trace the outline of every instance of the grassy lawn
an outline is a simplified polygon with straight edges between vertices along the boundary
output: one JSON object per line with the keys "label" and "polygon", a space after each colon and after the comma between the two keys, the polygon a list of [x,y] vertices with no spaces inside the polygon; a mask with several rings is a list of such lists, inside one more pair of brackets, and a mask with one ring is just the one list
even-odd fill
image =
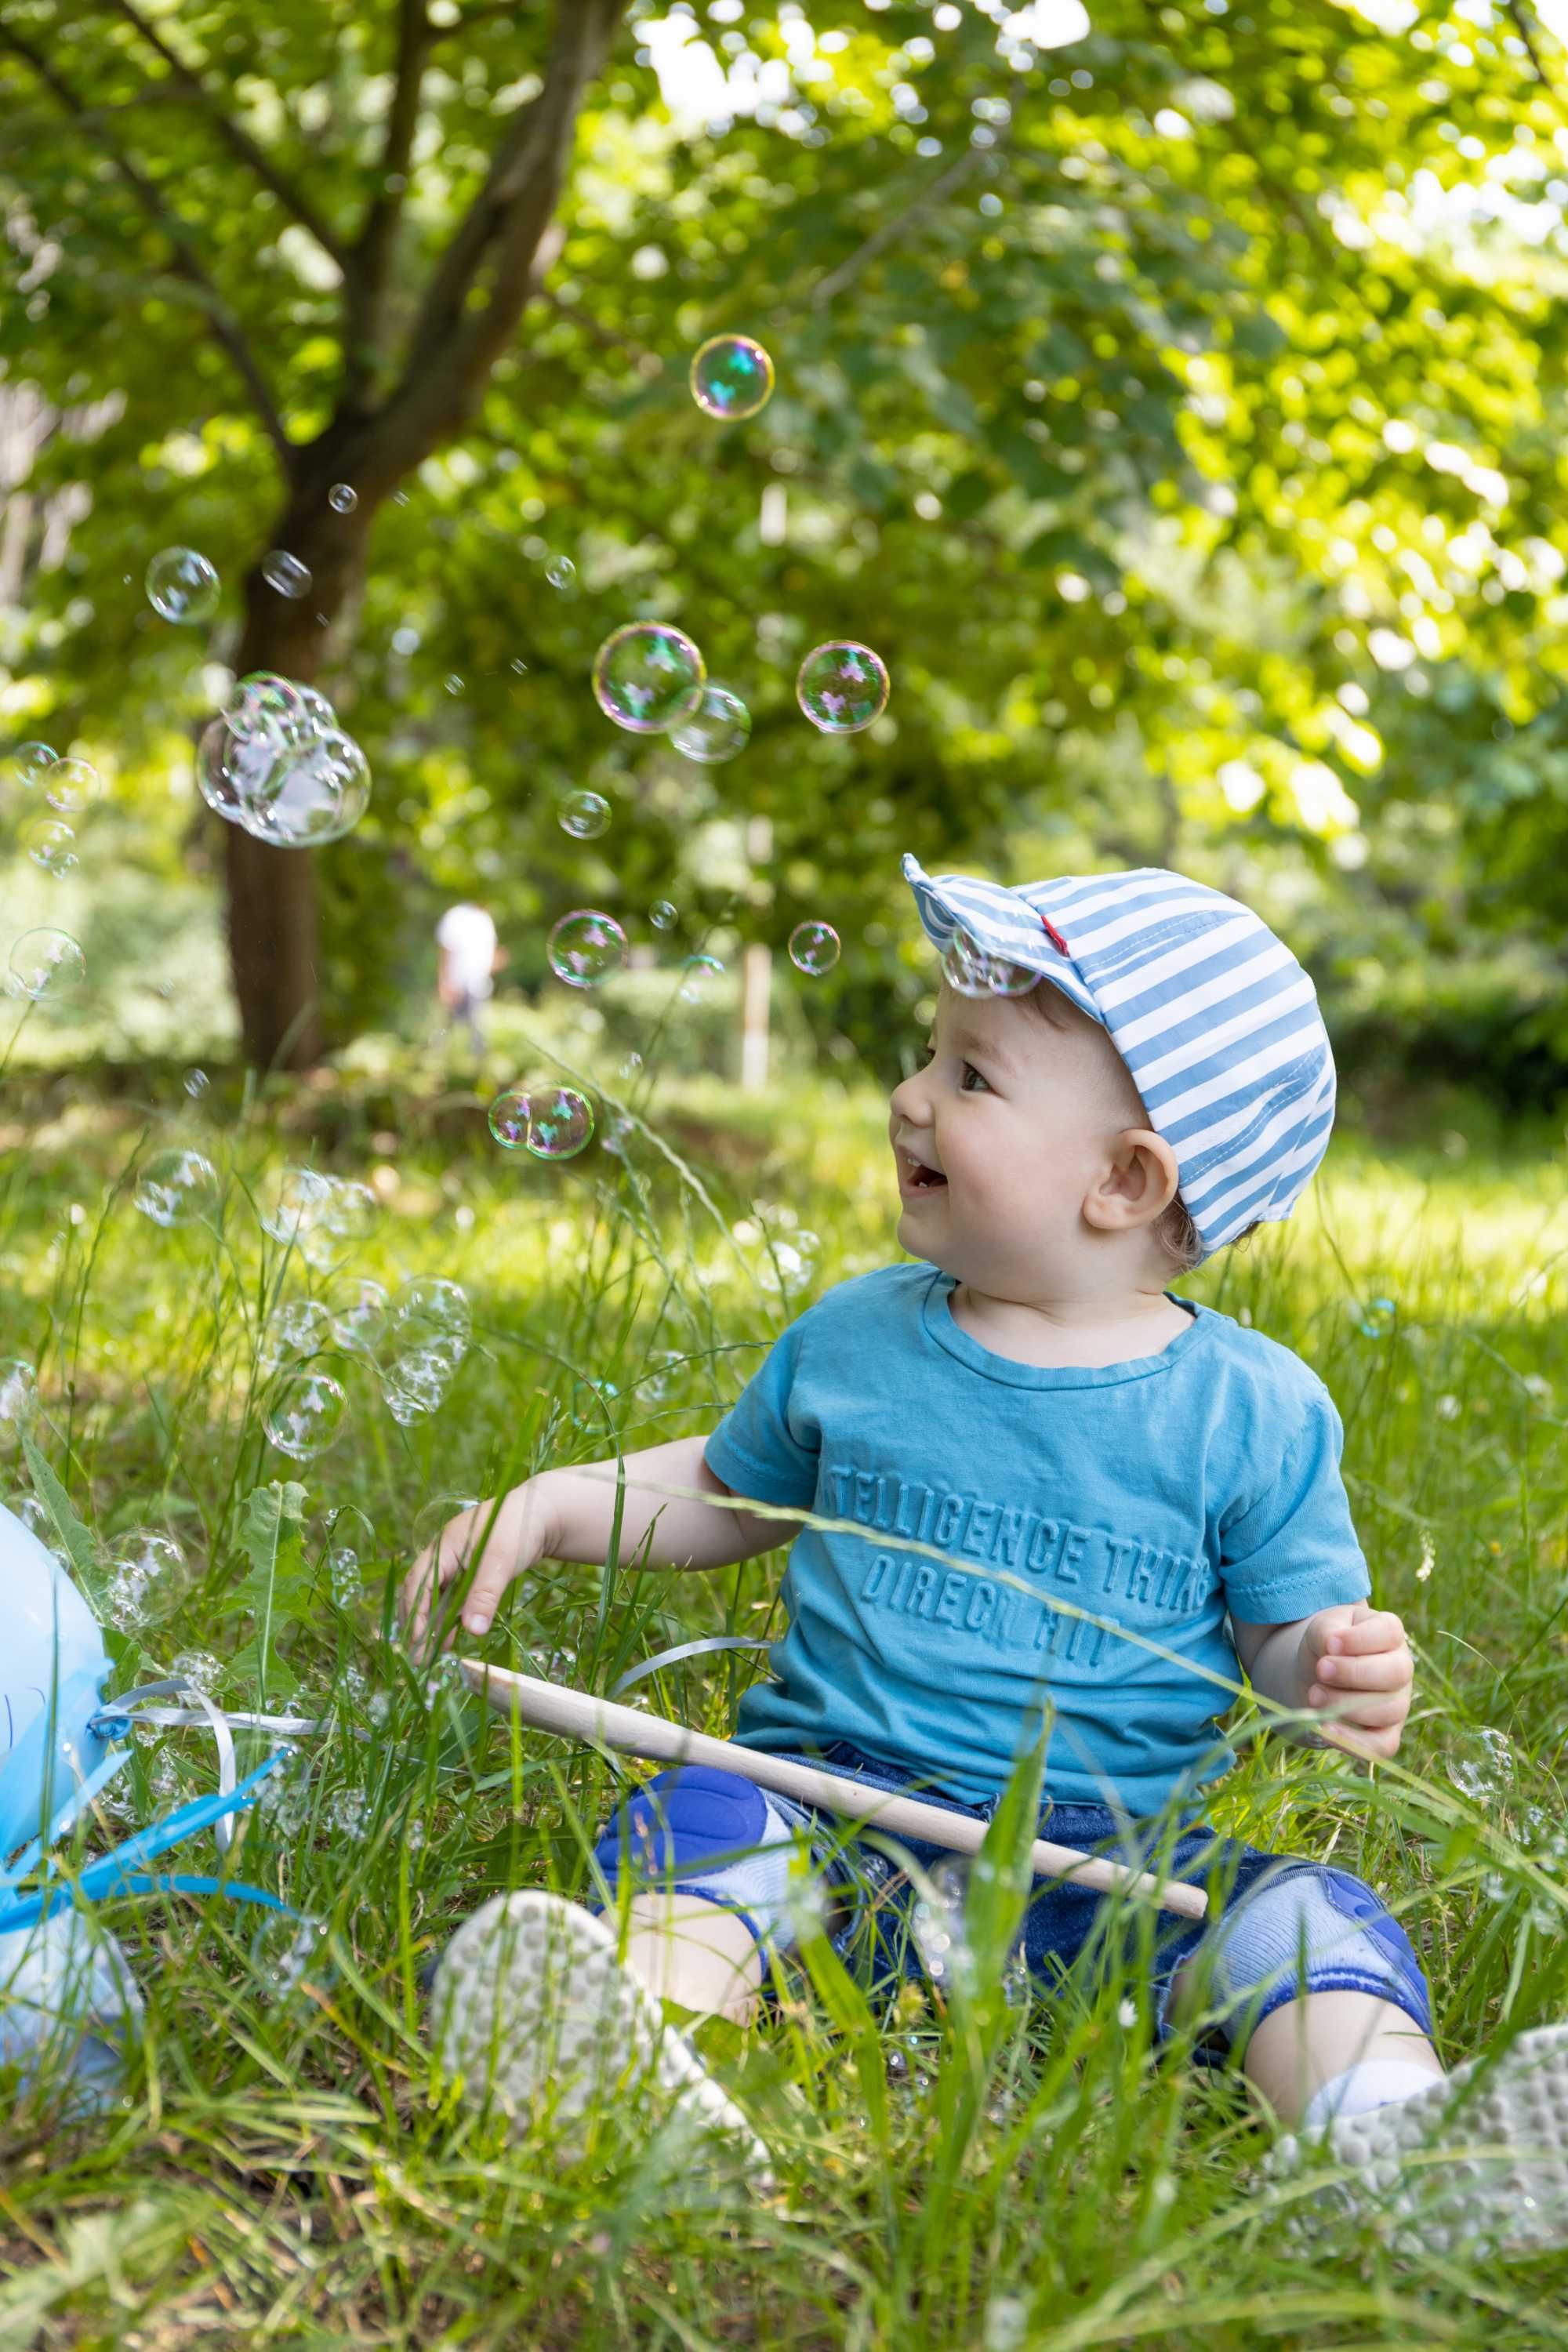
{"label": "grassy lawn", "polygon": [[[479,1901],[522,1882],[585,1888],[588,1848],[619,1786],[602,1757],[500,1725],[389,1640],[391,1587],[415,1544],[458,1506],[549,1463],[595,1459],[712,1425],[784,1322],[832,1283],[897,1256],[880,1096],[804,1080],[743,1103],[717,1078],[677,1085],[588,1069],[636,1123],[556,1167],[497,1150],[462,1071],[389,1045],[308,1087],[251,1092],[222,1071],[193,1099],[174,1059],[132,1077],[36,1066],[0,1099],[0,1349],[37,1366],[41,1442],[95,1542],[100,1610],[118,1613],[117,1687],[199,1653],[215,1697],[237,1708],[282,1700],[331,1718],[243,1831],[243,1874],[311,1916],[310,1932],[222,1900],[118,1898],[107,1913],[141,1979],[148,2027],[120,2108],[63,2130],[36,2101],[5,2099],[0,2123],[0,2342],[86,2345],[976,2347],[1525,2344],[1562,2341],[1568,2257],[1482,2272],[1396,2258],[1349,2225],[1317,2255],[1293,2255],[1249,2170],[1267,2145],[1239,2078],[1155,2058],[1144,1988],[1119,1973],[1014,2009],[984,2051],[931,1991],[870,2024],[833,2013],[819,1980],[795,1966],[778,2021],[749,2037],[709,2023],[698,2042],[778,2153],[779,2193],[754,2198],[735,2158],[612,2127],[576,2166],[474,2120],[430,2063],[419,1971]],[[1375,1767],[1264,1737],[1246,1693],[1226,1724],[1241,1759],[1212,1803],[1215,1826],[1278,1851],[1333,1859],[1381,1888],[1423,1955],[1448,2065],[1498,2033],[1568,2017],[1568,1866],[1558,1774],[1568,1721],[1567,1183],[1552,1139],[1375,1147],[1344,1132],[1302,1210],[1184,1286],[1299,1352],[1329,1382],[1346,1423],[1345,1475],[1377,1602],[1403,1614],[1417,1662],[1416,1704],[1399,1759]],[[513,1592],[489,1653],[602,1691],[636,1661],[689,1635],[777,1630],[778,1553],[715,1577],[557,1567]],[[473,1339],[437,1412],[399,1423],[367,1358],[300,1303],[342,1311],[425,1276],[464,1286]],[[312,1262],[258,1223],[283,1166],[303,1161],[369,1186],[375,1213]],[[183,1729],[147,1738],[79,1855],[215,1784],[211,1740]],[[723,1735],[756,1661],[744,1651],[691,1661],[643,1685],[654,1706]],[[134,1207],[138,1171],[176,1143],[211,1160],[221,1194],[212,1221],[165,1230]],[[302,1361],[345,1396],[338,1441],[302,1462],[268,1444],[265,1424]],[[134,1616],[112,1601],[115,1557],[142,1528],[176,1538],[188,1564],[149,1586]],[[279,1483],[283,1539],[270,1572],[258,1570],[252,1495]],[[28,1480],[14,1447],[0,1475],[14,1508]],[[211,1868],[205,1837],[177,1859]]]}

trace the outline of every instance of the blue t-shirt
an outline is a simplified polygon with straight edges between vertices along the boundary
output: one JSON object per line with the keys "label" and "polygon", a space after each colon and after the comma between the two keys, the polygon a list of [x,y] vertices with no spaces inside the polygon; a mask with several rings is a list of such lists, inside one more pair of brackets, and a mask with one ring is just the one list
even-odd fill
{"label": "blue t-shirt", "polygon": [[[1202,1811],[1194,1792],[1235,1765],[1235,1751],[1215,1727],[1236,1702],[1224,1687],[1034,1597],[1053,1594],[1160,1642],[1181,1660],[1241,1679],[1226,1619],[1277,1623],[1369,1596],[1371,1585],[1340,1471],[1344,1429],[1328,1389],[1290,1349],[1210,1307],[1166,1293],[1194,1318],[1160,1353],[1100,1368],[1037,1368],[994,1354],[961,1329],[949,1309],[954,1278],[924,1262],[889,1265],[839,1285],[787,1328],[704,1449],[710,1471],[737,1495],[856,1522],[867,1534],[798,1533],[782,1585],[789,1628],[769,1652],[773,1675],[745,1693],[734,1737],[747,1746],[809,1754],[842,1739],[970,1805],[993,1800],[1053,1704],[1045,1790],[1055,1801],[1119,1806],[1135,1817],[1160,1811],[1173,1794],[1184,1813]],[[949,1570],[899,1545],[905,1535],[969,1563]]]}

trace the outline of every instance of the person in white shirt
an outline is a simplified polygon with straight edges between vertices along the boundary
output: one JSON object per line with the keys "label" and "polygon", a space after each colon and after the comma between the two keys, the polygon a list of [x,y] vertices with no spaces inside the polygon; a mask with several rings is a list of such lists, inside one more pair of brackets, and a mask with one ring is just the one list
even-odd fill
{"label": "person in white shirt", "polygon": [[448,1030],[465,1024],[477,1056],[483,1055],[484,1039],[477,1008],[492,994],[493,975],[507,961],[506,951],[499,947],[495,923],[487,909],[471,902],[458,902],[447,909],[437,927],[436,939],[439,952],[437,992],[440,1002],[448,1011]]}

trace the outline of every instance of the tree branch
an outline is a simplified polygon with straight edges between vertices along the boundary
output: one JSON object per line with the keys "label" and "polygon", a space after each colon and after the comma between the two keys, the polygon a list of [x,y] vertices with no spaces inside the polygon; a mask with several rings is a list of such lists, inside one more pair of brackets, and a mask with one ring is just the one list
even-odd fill
{"label": "tree branch", "polygon": [[351,410],[361,407],[384,354],[391,266],[405,201],[406,178],[418,117],[426,63],[436,32],[426,15],[425,0],[398,0],[397,49],[395,83],[383,144],[380,184],[368,209],[361,233],[348,258],[344,320],[345,382],[342,406]]}
{"label": "tree branch", "polygon": [[994,149],[968,148],[894,217],[883,224],[847,258],[816,283],[811,297],[813,308],[821,308],[900,236],[921,214],[942,204]]}
{"label": "tree branch", "polygon": [[128,0],[100,0],[121,17],[162,57],[172,75],[203,108],[230,152],[268,188],[347,276],[350,258],[335,234],[289,179],[279,170],[266,152],[217,103],[198,73],[180,58]]}
{"label": "tree branch", "polygon": [[[282,461],[286,474],[292,474],[297,451],[288,436],[266,381],[240,326],[175,219],[166,211],[154,183],[99,128],[99,145],[131,187],[174,251],[175,274],[197,289],[213,335],[228,354],[248,392],[255,410]],[[22,58],[77,121],[91,112],[32,44],[8,26],[0,25],[0,41]]]}
{"label": "tree branch", "polygon": [[[412,331],[405,375],[386,408],[385,458],[400,474],[439,439],[465,425],[494,362],[513,332],[536,280],[541,247],[561,193],[583,91],[600,69],[627,0],[561,0],[543,87],[538,97],[511,118],[500,139],[485,182],[433,273]],[[485,299],[476,299],[482,278],[488,279]]]}
{"label": "tree branch", "polygon": [[1522,43],[1537,78],[1545,89],[1551,86],[1534,45],[1528,18],[1520,0],[1507,0],[1508,13]]}

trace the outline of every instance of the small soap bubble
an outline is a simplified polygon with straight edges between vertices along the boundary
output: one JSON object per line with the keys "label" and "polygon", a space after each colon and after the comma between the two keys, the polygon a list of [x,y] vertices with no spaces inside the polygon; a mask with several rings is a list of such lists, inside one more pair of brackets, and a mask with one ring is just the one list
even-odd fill
{"label": "small soap bubble", "polygon": [[197,745],[195,770],[197,786],[205,803],[227,822],[240,824],[250,799],[267,785],[279,754],[278,739],[271,733],[258,730],[245,738],[237,736],[223,718],[210,721]]}
{"label": "small soap bubble", "polygon": [[619,1067],[619,1076],[624,1078],[632,1079],[644,1068],[644,1060],[640,1053],[633,1050],[625,1058]]}
{"label": "small soap bubble", "polygon": [[23,831],[21,840],[31,861],[47,874],[58,878],[75,869],[78,864],[76,835],[72,827],[59,819],[36,819]]}
{"label": "small soap bubble", "polygon": [[530,1116],[530,1097],[525,1090],[511,1088],[504,1091],[495,1097],[489,1108],[488,1121],[492,1137],[504,1149],[510,1150],[522,1149],[526,1143]]}
{"label": "small soap bubble", "polygon": [[302,1244],[325,1224],[334,1184],[329,1173],[292,1164],[269,1176],[258,1199],[258,1213],[262,1229],[280,1243]]}
{"label": "small soap bubble", "polygon": [[958,930],[942,956],[942,972],[951,986],[959,993],[974,1000],[996,995],[1009,997],[1026,994],[1042,979],[1037,970],[987,952],[967,931]]}
{"label": "small soap bubble", "polygon": [[321,1301],[307,1298],[292,1300],[280,1309],[274,1319],[261,1355],[261,1369],[270,1371],[285,1362],[310,1359],[331,1345],[334,1335],[333,1319],[328,1307]]}
{"label": "small soap bubble", "polygon": [[460,1285],[440,1277],[419,1277],[402,1285],[394,1303],[392,1328],[397,1344],[421,1348],[438,1341],[454,1349],[453,1370],[467,1350],[472,1333],[472,1309],[467,1294]]}
{"label": "small soap bubble", "polygon": [[267,1419],[266,1433],[273,1446],[298,1461],[312,1459],[331,1446],[342,1433],[347,1422],[347,1402],[342,1387],[330,1376],[318,1370],[299,1373],[285,1382]]}
{"label": "small soap bubble", "polygon": [[184,1091],[193,1099],[201,1099],[209,1090],[210,1081],[207,1074],[198,1067],[192,1067],[184,1073],[183,1080]]}
{"label": "small soap bubble", "polygon": [[689,635],[666,623],[629,623],[615,632],[599,649],[593,668],[593,690],[602,710],[616,724],[633,732],[661,732],[697,709],[706,674],[701,654]]}
{"label": "small soap bubble", "polygon": [[369,1801],[362,1790],[342,1790],[331,1799],[324,1810],[326,1822],[339,1835],[352,1842],[360,1842],[367,1833],[371,1819]]}
{"label": "small soap bubble", "polygon": [[209,621],[216,611],[220,592],[219,575],[210,562],[197,551],[183,547],[170,547],[156,553],[148,563],[144,583],[146,593],[154,610],[167,622],[178,625],[195,625]]}
{"label": "small soap bubble", "polygon": [[669,741],[684,757],[703,764],[717,764],[736,756],[747,744],[752,729],[750,712],[739,695],[726,686],[709,679],[702,687],[697,708],[669,729]]}
{"label": "small soap bubble", "polygon": [[216,1655],[203,1651],[186,1651],[176,1655],[172,1662],[171,1671],[209,1696],[216,1695],[224,1680],[224,1666]]}
{"label": "small soap bubble", "polygon": [[1397,1313],[1396,1304],[1392,1299],[1381,1297],[1369,1299],[1357,1327],[1363,1336],[1377,1339],[1386,1338],[1394,1328]]}
{"label": "small soap bubble", "polygon": [[[450,1523],[466,1514],[481,1509],[483,1497],[444,1492],[429,1497],[414,1517],[408,1538],[409,1552],[416,1559],[437,1542]],[[457,1556],[466,1561],[484,1533],[484,1517],[472,1524]]]}
{"label": "small soap bubble", "polygon": [[[35,1370],[25,1359],[0,1359],[0,1450],[16,1450],[22,1433],[30,1429],[39,1411],[39,1398]],[[47,1528],[34,1530],[47,1535]]]}
{"label": "small soap bubble", "polygon": [[1446,1771],[1453,1786],[1478,1803],[1488,1804],[1511,1792],[1515,1773],[1513,1754],[1506,1733],[1490,1726],[1458,1729],[1444,1759]]}
{"label": "small soap bubble", "polygon": [[247,743],[260,736],[271,745],[275,756],[289,749],[303,749],[321,724],[333,724],[334,713],[324,696],[276,672],[253,672],[237,680],[221,716],[235,739]]}
{"label": "small soap bubble", "polygon": [[[271,1999],[285,2000],[300,1987],[327,1933],[323,1924],[310,1918],[297,1922],[279,1916],[259,1931],[252,1949],[258,1971]],[[309,1821],[309,1801],[301,1793],[285,1801],[284,1777],[280,1772],[264,1784],[259,1799],[260,1808],[276,1821],[282,1836],[298,1836]]]}
{"label": "small soap bubble", "polygon": [[349,1351],[374,1352],[384,1335],[388,1309],[388,1295],[384,1286],[370,1277],[359,1278],[352,1300],[332,1312],[331,1328],[336,1345]]}
{"label": "small soap bubble", "polygon": [[974,1965],[964,1920],[969,1872],[968,1862],[952,1856],[937,1864],[931,1872],[931,1900],[922,1896],[910,1906],[910,1932],[932,1980],[945,1989],[956,1980],[962,1985]]}
{"label": "small soap bubble", "polygon": [[586,988],[599,984],[625,963],[627,949],[626,935],[613,917],[595,909],[576,909],[562,917],[552,929],[547,942],[547,959],[556,976],[573,987]]}
{"label": "small soap bubble", "polygon": [[39,741],[27,741],[20,745],[9,757],[0,773],[9,787],[23,792],[31,792],[38,787],[46,772],[56,763],[58,756],[52,747]]}
{"label": "small soap bubble", "polygon": [[213,1163],[200,1153],[185,1148],[174,1148],[153,1155],[143,1168],[132,1198],[134,1208],[161,1227],[169,1229],[213,1220],[218,1212],[220,1183]]}
{"label": "small soap bubble", "polygon": [[110,1559],[104,1602],[115,1623],[123,1629],[144,1622],[154,1608],[176,1597],[187,1575],[187,1560],[182,1547],[172,1538],[151,1529],[138,1529],[118,1539]]}
{"label": "small soap bubble", "polygon": [[529,671],[529,666],[525,659],[521,656],[512,656],[509,663],[509,667],[515,676],[526,676]]}
{"label": "small soap bubble", "polygon": [[544,568],[544,575],[548,583],[557,590],[566,591],[575,584],[576,568],[572,560],[564,555],[552,555],[547,562]]}
{"label": "small soap bubble", "polygon": [[460,675],[455,673],[447,675],[444,681],[445,691],[454,698],[461,696],[465,688],[465,681]]}
{"label": "small soap bubble", "polygon": [[411,1347],[396,1351],[380,1366],[384,1400],[393,1419],[401,1426],[409,1426],[417,1419],[433,1414],[445,1400],[455,1370],[447,1351],[437,1345],[426,1347]]}
{"label": "small soap bubble", "polygon": [[705,415],[720,421],[738,421],[755,415],[764,406],[774,388],[775,373],[772,357],[759,342],[743,335],[726,334],[711,337],[700,346],[690,362],[689,385],[694,401]]}
{"label": "small soap bubble", "polygon": [[280,596],[292,600],[301,599],[312,586],[312,573],[300,560],[286,551],[274,549],[264,557],[261,567],[263,579]]}
{"label": "small soap bubble", "polygon": [[635,1132],[633,1122],[622,1114],[611,1118],[601,1137],[602,1149],[612,1157],[623,1158]]}
{"label": "small soap bubble", "polygon": [[86,964],[80,947],[68,933],[43,926],[22,934],[12,947],[9,961],[8,993],[36,1002],[54,1002],[71,994],[86,981]]}
{"label": "small soap bubble", "polygon": [[822,733],[847,735],[869,726],[886,709],[889,690],[889,673],[879,657],[869,648],[855,641],[829,641],[809,651],[797,672],[796,698],[803,713]]}
{"label": "small soap bubble", "polygon": [[589,1144],[595,1132],[595,1117],[590,1104],[581,1093],[570,1087],[553,1086],[531,1090],[525,1145],[531,1155],[548,1160],[562,1160],[576,1156]]}
{"label": "small soap bubble", "polygon": [[610,803],[603,795],[589,790],[576,790],[566,795],[560,803],[558,820],[563,830],[575,839],[591,839],[601,835],[608,827],[611,816]]}
{"label": "small soap bubble", "polygon": [[820,921],[806,921],[796,926],[789,936],[788,951],[792,962],[805,973],[814,976],[826,972],[837,963],[840,953],[840,938],[832,926]]}
{"label": "small soap bubble", "polygon": [[337,1547],[329,1553],[328,1565],[333,1601],[341,1608],[349,1608],[358,1600],[360,1590],[360,1563],[357,1552],[350,1547]]}
{"label": "small soap bubble", "polygon": [[683,1003],[694,1003],[703,1001],[713,982],[722,976],[724,967],[719,959],[708,954],[700,953],[686,959],[682,968],[682,982],[678,994]]}
{"label": "small soap bubble", "polygon": [[352,513],[358,506],[358,494],[352,486],[344,482],[340,482],[331,486],[328,494],[328,500],[332,510],[342,515]]}
{"label": "small soap bubble", "polygon": [[78,815],[101,795],[102,784],[99,772],[87,761],[63,757],[45,771],[41,780],[46,800],[63,815]]}
{"label": "small soap bubble", "polygon": [[679,910],[673,903],[666,898],[655,901],[649,910],[649,919],[654,928],[667,931],[679,922]]}

